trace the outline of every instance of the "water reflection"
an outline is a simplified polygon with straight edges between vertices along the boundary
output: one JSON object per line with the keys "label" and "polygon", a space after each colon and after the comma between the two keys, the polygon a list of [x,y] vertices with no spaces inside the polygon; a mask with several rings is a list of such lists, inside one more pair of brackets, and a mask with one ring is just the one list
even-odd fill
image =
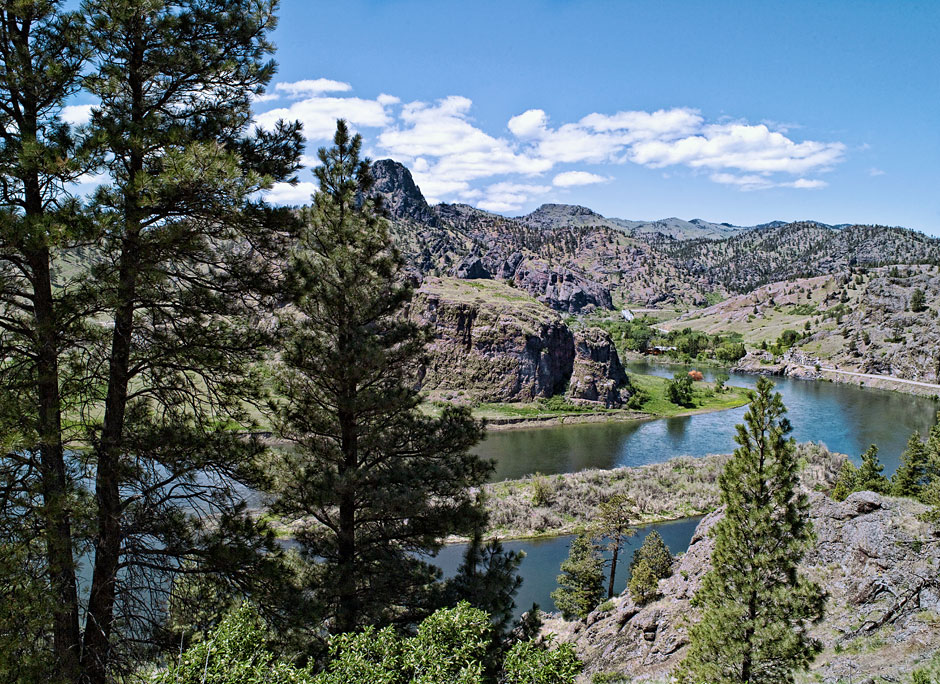
{"label": "water reflection", "polygon": [[[549,473],[572,472],[589,468],[607,468],[648,464],[680,455],[703,456],[712,453],[729,453],[734,447],[734,426],[742,421],[746,408],[737,409],[664,420],[574,425],[491,432],[476,452],[497,462],[494,479],[512,479],[536,472]],[[785,402],[797,441],[821,441],[833,450],[848,454],[856,459],[871,444],[877,444],[888,475],[896,469],[899,457],[914,430],[927,434],[939,406],[930,399],[881,390],[867,389],[845,384],[773,378]],[[682,367],[635,363],[627,365],[628,371],[670,377]],[[731,374],[730,384],[747,387],[755,387],[757,378],[751,375]],[[705,378],[712,381],[718,371],[704,370]]]}

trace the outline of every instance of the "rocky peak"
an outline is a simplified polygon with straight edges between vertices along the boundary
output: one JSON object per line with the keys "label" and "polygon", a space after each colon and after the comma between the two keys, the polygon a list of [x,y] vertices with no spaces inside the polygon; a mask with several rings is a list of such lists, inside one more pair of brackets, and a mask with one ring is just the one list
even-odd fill
{"label": "rocky peak", "polygon": [[525,224],[536,227],[551,228],[568,223],[573,222],[577,224],[590,223],[594,221],[601,222],[605,219],[589,208],[583,206],[549,203],[542,205],[534,211],[519,219]]}
{"label": "rocky peak", "polygon": [[371,193],[381,197],[385,207],[393,218],[401,220],[411,220],[428,225],[437,226],[438,218],[425,199],[407,167],[391,159],[383,159],[374,162],[371,168],[375,183]]}

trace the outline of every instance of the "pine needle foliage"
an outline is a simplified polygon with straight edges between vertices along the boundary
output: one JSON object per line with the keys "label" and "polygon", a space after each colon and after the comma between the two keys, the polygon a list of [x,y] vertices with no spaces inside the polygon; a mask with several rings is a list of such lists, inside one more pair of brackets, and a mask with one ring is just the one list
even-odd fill
{"label": "pine needle foliage", "polygon": [[799,492],[795,442],[785,436],[791,431],[779,393],[773,393],[773,383],[761,377],[743,424],[737,426],[736,441],[739,445],[720,478],[721,496],[725,516],[714,527],[715,544],[710,566],[693,603],[702,609],[701,620],[690,629],[690,649],[680,669],[680,681],[691,684],[777,684],[794,682],[794,671],[805,668],[820,650],[820,645],[807,634],[807,626],[822,619],[825,595],[821,588],[798,572],[798,565],[813,534],[808,518],[807,496]]}
{"label": "pine needle foliage", "polygon": [[581,533],[572,542],[568,557],[561,564],[561,574],[557,576],[558,588],[550,594],[556,606],[562,613],[565,619],[584,619],[600,602],[604,594],[604,560],[600,557],[597,547],[587,533]]}
{"label": "pine needle foliage", "polygon": [[449,534],[471,534],[483,515],[468,489],[483,483],[492,465],[467,451],[483,437],[483,427],[466,408],[447,408],[438,419],[421,414],[413,373],[423,358],[430,333],[404,315],[414,289],[403,271],[403,260],[392,244],[379,204],[368,195],[372,182],[368,160],[360,158],[362,137],[350,135],[345,121],[338,121],[333,147],[318,150],[322,165],[314,169],[321,188],[303,214],[304,224],[290,267],[290,308],[282,318],[284,348],[277,380],[283,398],[276,420],[280,434],[297,445],[284,454],[274,509],[285,517],[305,521],[295,536],[315,570],[311,588],[321,599],[326,626],[333,632],[351,632],[370,624],[413,623],[444,602],[440,571],[419,556],[435,553]]}

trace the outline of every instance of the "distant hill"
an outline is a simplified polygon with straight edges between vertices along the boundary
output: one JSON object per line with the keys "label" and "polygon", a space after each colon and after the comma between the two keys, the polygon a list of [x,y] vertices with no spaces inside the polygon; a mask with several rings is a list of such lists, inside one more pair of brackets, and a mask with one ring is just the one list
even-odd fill
{"label": "distant hill", "polygon": [[672,305],[693,308],[776,281],[829,274],[855,266],[940,263],[940,241],[907,229],[894,227],[773,221],[755,226],[738,226],[695,219],[668,218],[655,221],[638,221],[605,217],[584,206],[546,203],[528,215],[513,218],[487,212],[465,204],[441,204],[429,206],[407,168],[393,160],[379,160],[372,165],[376,181],[374,193],[381,196],[393,222],[393,234],[416,276],[453,276],[466,279],[497,279],[509,282],[556,310],[577,314],[595,308]]}

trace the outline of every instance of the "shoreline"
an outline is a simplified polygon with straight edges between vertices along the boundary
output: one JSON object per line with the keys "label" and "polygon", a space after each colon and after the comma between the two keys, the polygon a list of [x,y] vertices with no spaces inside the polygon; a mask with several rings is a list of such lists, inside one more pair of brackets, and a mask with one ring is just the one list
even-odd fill
{"label": "shoreline", "polygon": [[[537,475],[519,479],[488,483],[478,490],[482,495],[490,522],[482,537],[487,541],[497,539],[501,541],[550,538],[575,534],[591,525],[599,505],[614,495],[625,495],[630,502],[631,527],[658,524],[707,515],[718,507],[720,497],[718,478],[731,454],[713,454],[703,457],[679,456],[657,463],[608,469],[591,469],[549,476]],[[808,442],[797,445],[797,457],[806,464],[801,474],[802,485],[808,490],[819,487],[827,489],[834,485],[841,467],[847,456],[830,451],[821,444]],[[445,544],[467,543],[468,537],[453,535],[444,540]]]}
{"label": "shoreline", "polygon": [[633,421],[642,422],[683,417],[735,409],[748,404],[747,399],[743,399],[741,403],[733,406],[703,407],[685,410],[669,415],[648,413],[626,410],[622,412],[612,410],[608,412],[569,414],[560,416],[528,417],[484,418],[487,422],[486,429],[494,432],[518,429],[529,429],[567,425],[613,422],[628,422]]}

